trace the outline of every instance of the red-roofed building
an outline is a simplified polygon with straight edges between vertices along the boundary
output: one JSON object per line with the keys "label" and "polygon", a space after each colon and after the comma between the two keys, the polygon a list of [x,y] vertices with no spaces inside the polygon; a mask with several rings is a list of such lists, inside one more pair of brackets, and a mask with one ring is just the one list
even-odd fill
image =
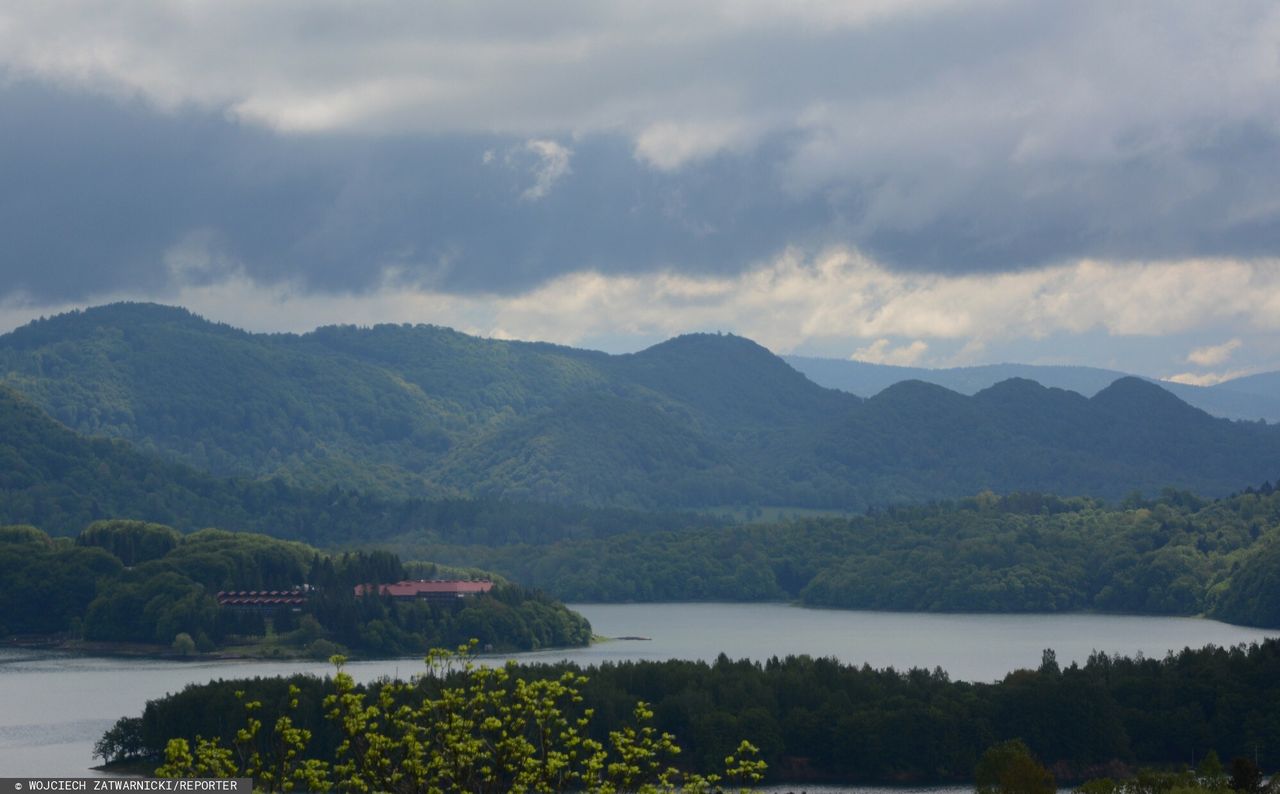
{"label": "red-roofed building", "polygon": [[[493,588],[493,582],[486,580],[406,580],[392,584],[376,585],[378,594],[386,595],[399,600],[413,600],[420,599],[438,603],[452,603],[464,598],[488,592]],[[356,585],[354,594],[358,597],[374,591],[375,585]]]}

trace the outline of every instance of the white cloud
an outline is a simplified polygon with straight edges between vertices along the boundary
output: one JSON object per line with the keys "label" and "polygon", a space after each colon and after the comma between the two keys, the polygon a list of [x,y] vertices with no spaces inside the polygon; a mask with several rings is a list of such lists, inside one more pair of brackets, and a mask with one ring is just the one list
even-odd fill
{"label": "white cloud", "polygon": [[919,362],[921,358],[928,350],[928,344],[921,340],[915,340],[909,344],[893,347],[891,341],[886,338],[880,338],[871,344],[854,351],[850,358],[857,361],[879,364],[886,364],[900,366],[910,366]]}
{"label": "white cloud", "polygon": [[533,166],[532,171],[535,180],[533,184],[522,193],[522,199],[535,201],[545,197],[559,180],[570,173],[570,159],[573,151],[553,140],[533,139],[525,142],[524,149],[537,156],[537,163]]}
{"label": "white cloud", "polygon": [[1221,372],[1194,373],[1188,372],[1180,373],[1166,377],[1164,380],[1182,384],[1206,387],[1216,385],[1243,376],[1253,374],[1258,370],[1252,369],[1241,369]]}
{"label": "white cloud", "polygon": [[[1084,261],[1023,273],[952,276],[896,273],[853,251],[836,249],[810,259],[790,251],[737,276],[699,277],[671,272],[619,276],[583,271],[567,274],[520,295],[454,295],[389,279],[370,293],[319,295],[292,284],[262,285],[239,273],[215,283],[194,280],[164,295],[115,294],[98,296],[91,304],[124,299],[153,299],[183,305],[212,318],[258,331],[303,331],[329,323],[431,322],[479,335],[578,344],[607,338],[611,350],[627,350],[676,334],[699,330],[729,330],[752,338],[781,354],[812,344],[866,360],[905,365],[952,365],[959,358],[979,359],[1004,345],[1046,345],[1041,353],[1056,360],[1095,364],[1070,341],[1091,336],[1156,340],[1163,335],[1215,334],[1231,324],[1264,341],[1280,333],[1280,261],[1190,260],[1133,264]],[[0,305],[0,327],[12,327],[36,316],[67,310],[71,305],[37,306],[14,299]],[[1169,379],[1192,383],[1216,382],[1239,373],[1180,373]],[[1230,351],[1268,347],[1243,340],[1216,346]],[[1178,363],[1185,353],[1171,349],[1166,363]]]}
{"label": "white cloud", "polygon": [[1229,359],[1235,351],[1243,345],[1242,340],[1235,338],[1221,344],[1196,348],[1187,355],[1186,362],[1202,367],[1212,367],[1223,363]]}
{"label": "white cloud", "polygon": [[748,125],[728,120],[711,122],[663,122],[650,125],[641,130],[636,138],[635,153],[637,158],[660,170],[671,171],[681,167],[688,163],[706,158],[725,150],[738,149],[755,137]]}

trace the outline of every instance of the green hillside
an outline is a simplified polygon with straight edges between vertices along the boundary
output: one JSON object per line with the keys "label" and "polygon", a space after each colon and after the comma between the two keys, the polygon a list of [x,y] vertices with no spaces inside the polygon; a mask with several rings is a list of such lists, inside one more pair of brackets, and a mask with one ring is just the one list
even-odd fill
{"label": "green hillside", "polygon": [[705,525],[708,519],[693,515],[657,514],[492,500],[452,499],[399,499],[334,487],[322,490],[299,488],[276,478],[264,481],[214,477],[185,465],[165,462],[141,453],[119,440],[84,438],[49,417],[27,400],[0,386],[0,524],[34,524],[56,535],[74,534],[90,522],[111,518],[130,518],[166,524],[188,531],[210,526],[262,533],[329,545],[345,545],[413,530],[447,542],[500,544],[540,539],[605,535],[618,532]]}
{"label": "green hillside", "polygon": [[203,320],[179,308],[119,303],[38,321],[0,338],[0,379],[80,434],[119,437],[146,451],[218,475],[271,478],[301,489],[353,489],[390,498],[481,497],[651,509],[762,505],[847,509],[962,496],[982,490],[1038,490],[1108,497],[1175,486],[1214,496],[1269,475],[1280,454],[1280,431],[1271,426],[1214,419],[1149,383],[1123,378],[1091,398],[1012,379],[969,397],[919,382],[900,383],[868,400],[817,386],[764,348],[739,336],[703,334],[678,337],[638,353],[615,356],[546,344],[480,339],[433,326],[332,327],[301,335],[250,334]]}
{"label": "green hillside", "polygon": [[409,556],[426,553],[451,564],[485,567],[546,590],[568,601],[796,600],[811,606],[906,611],[1038,612],[1092,611],[1182,615],[1208,614],[1228,622],[1277,628],[1280,622],[1280,493],[1270,485],[1220,500],[1204,500],[1186,492],[1168,490],[1158,501],[1133,500],[1115,507],[1094,500],[1025,493],[998,496],[988,493],[960,501],[894,509],[849,518],[816,518],[764,524],[710,527],[524,542],[501,546],[447,543],[408,534],[387,545]]}
{"label": "green hillside", "polygon": [[3,509],[3,523],[31,523],[62,533],[76,530],[94,520],[129,515],[187,527],[215,523],[234,524],[254,507],[247,498],[252,488],[236,486],[184,466],[161,462],[139,453],[120,441],[83,438],[50,419],[37,407],[7,389],[0,389],[0,505]]}
{"label": "green hillside", "polygon": [[449,447],[447,409],[393,373],[349,357],[298,348],[295,339],[252,335],[202,320],[184,310],[150,305],[119,304],[35,322],[0,339],[0,364],[5,384],[27,396],[65,425],[85,435],[115,437],[210,472],[225,475],[279,475],[298,483],[427,489],[429,484],[416,474]]}
{"label": "green hillside", "polygon": [[[988,494],[954,504],[893,508],[853,518],[810,519],[763,526],[737,526],[708,514],[632,511],[493,499],[405,499],[332,488],[317,491],[274,480],[220,478],[139,453],[120,440],[86,439],[57,423],[25,399],[0,388],[0,524],[36,524],[57,535],[73,534],[95,520],[124,518],[168,524],[190,532],[208,525],[338,546],[389,542],[407,556],[491,569],[573,600],[800,599],[815,605],[925,610],[1044,611],[1092,609],[1215,616],[1244,623],[1279,625],[1275,564],[1280,525],[1280,496],[1272,487],[1212,502],[1172,488],[1154,504],[1132,498],[1116,508],[1092,499],[1016,494],[1000,498]],[[994,467],[995,458],[984,449],[1031,449],[1075,432],[1078,457],[1104,432],[1117,436],[1111,447],[1099,446],[1122,467],[1127,453],[1136,469],[1146,448],[1176,453],[1180,443],[1196,444],[1204,461],[1227,456],[1231,450],[1215,448],[1214,421],[1196,430],[1200,414],[1171,397],[1147,394],[1148,385],[1121,381],[1093,400],[1013,381],[970,399],[927,384],[908,383],[858,409],[879,411],[885,428],[910,417],[915,434],[886,432],[862,449],[867,458],[899,456],[901,481],[924,489],[918,473],[952,460]],[[759,474],[728,456],[715,460],[667,427],[653,401],[595,397],[571,403],[560,422],[537,425],[560,447],[528,439],[513,444],[582,463],[557,482],[577,485],[549,495],[607,497],[619,471],[633,488],[663,486],[679,497],[715,498],[714,479],[681,481],[642,467],[653,456],[705,472],[723,472],[720,483]],[[1176,441],[1168,441],[1155,430],[1160,422],[1190,426]],[[613,426],[616,417],[636,414],[641,432],[627,433]],[[1059,425],[1040,422],[1038,403],[1053,405]],[[1137,425],[1135,398],[1153,425]],[[1004,405],[995,424],[983,403]],[[1061,477],[1047,466],[1023,476]],[[491,482],[518,475],[496,467]],[[1083,415],[1102,430],[1071,424]],[[945,432],[957,420],[969,435]],[[762,493],[771,485],[762,478],[754,481]]]}

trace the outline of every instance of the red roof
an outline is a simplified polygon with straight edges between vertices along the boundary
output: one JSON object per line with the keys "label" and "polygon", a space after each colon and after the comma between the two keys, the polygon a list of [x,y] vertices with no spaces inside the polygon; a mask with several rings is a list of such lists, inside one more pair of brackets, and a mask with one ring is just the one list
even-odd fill
{"label": "red roof", "polygon": [[[406,580],[397,583],[378,585],[378,593],[400,598],[411,598],[432,595],[467,595],[490,592],[494,584],[487,580]],[[367,591],[372,589],[373,585],[356,585],[355,594],[360,597]]]}

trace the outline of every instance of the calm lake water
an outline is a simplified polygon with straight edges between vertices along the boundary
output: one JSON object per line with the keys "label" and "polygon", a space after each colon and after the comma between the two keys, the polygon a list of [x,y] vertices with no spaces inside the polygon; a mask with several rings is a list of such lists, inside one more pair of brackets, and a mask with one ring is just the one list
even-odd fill
{"label": "calm lake water", "polygon": [[[1043,649],[1053,648],[1061,664],[1085,660],[1093,650],[1160,657],[1182,648],[1254,642],[1280,633],[1244,628],[1201,619],[1090,615],[948,615],[805,609],[778,604],[633,604],[625,605],[572,605],[589,619],[598,634],[612,637],[641,636],[648,640],[613,640],[582,649],[521,654],[513,657],[528,662],[569,660],[588,665],[609,661],[682,658],[711,660],[722,652],[733,658],[761,659],[803,653],[878,667],[941,667],[957,679],[992,682],[1014,669],[1038,666]],[[323,675],[332,671],[328,664],[305,662],[184,662],[82,657],[0,648],[0,776],[89,775],[93,742],[120,716],[140,714],[145,702],[193,683],[223,678],[282,675],[301,671]],[[420,659],[351,663],[350,672],[359,680],[419,673]]]}

